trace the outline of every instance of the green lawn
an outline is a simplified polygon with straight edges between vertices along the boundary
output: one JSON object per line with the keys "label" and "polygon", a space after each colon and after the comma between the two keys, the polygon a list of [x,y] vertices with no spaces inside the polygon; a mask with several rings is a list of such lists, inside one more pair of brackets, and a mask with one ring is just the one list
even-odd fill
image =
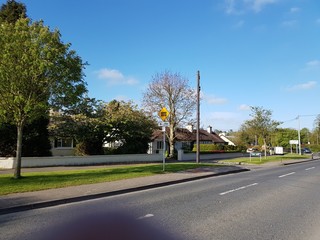
{"label": "green lawn", "polygon": [[34,191],[80,185],[114,181],[117,180],[133,178],[161,174],[172,173],[195,168],[207,166],[214,167],[219,166],[214,164],[179,163],[170,163],[166,165],[165,172],[162,171],[163,167],[162,164],[143,164],[120,167],[108,167],[96,169],[86,170],[50,172],[46,172],[22,173],[22,179],[13,179],[12,174],[8,175],[0,175],[0,195],[5,195],[13,193],[17,193]]}
{"label": "green lawn", "polygon": [[264,156],[258,157],[251,157],[251,160],[249,157],[243,158],[238,158],[226,160],[223,160],[223,162],[230,163],[237,163],[239,162],[251,164],[263,164],[265,163],[278,161],[279,162],[289,160],[298,160],[310,158],[312,156],[306,155],[291,154],[287,154],[283,155],[279,155],[267,156],[266,160]]}

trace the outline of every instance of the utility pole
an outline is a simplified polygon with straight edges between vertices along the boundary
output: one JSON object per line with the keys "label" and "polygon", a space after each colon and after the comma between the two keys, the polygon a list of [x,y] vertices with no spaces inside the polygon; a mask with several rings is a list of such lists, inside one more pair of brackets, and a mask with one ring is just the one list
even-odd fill
{"label": "utility pole", "polygon": [[299,155],[302,155],[301,150],[301,141],[300,126],[300,116],[299,114],[297,118],[298,120],[298,141]]}
{"label": "utility pole", "polygon": [[196,163],[199,163],[200,161],[200,71],[197,71],[197,135],[196,142],[197,146],[196,159]]}

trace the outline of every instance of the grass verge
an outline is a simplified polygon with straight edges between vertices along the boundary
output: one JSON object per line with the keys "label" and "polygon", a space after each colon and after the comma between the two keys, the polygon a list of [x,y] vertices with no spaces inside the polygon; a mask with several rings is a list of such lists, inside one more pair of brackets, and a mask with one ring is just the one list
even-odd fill
{"label": "grass verge", "polygon": [[166,165],[165,172],[162,171],[163,167],[162,164],[143,164],[120,167],[108,167],[96,169],[84,170],[74,170],[54,172],[44,172],[22,173],[22,179],[13,179],[12,174],[0,175],[0,195],[5,195],[13,193],[18,193],[65,187],[105,182],[148,176],[160,174],[172,173],[200,167],[215,167],[218,165],[211,164],[181,163],[171,163]]}
{"label": "grass verge", "polygon": [[223,160],[223,162],[228,163],[236,163],[240,162],[250,164],[262,164],[270,162],[284,162],[288,160],[300,160],[310,158],[310,156],[294,154],[287,154],[283,155],[279,155],[267,156],[266,160],[264,156],[258,157],[257,156],[249,158],[249,157],[244,158],[240,158],[225,160]]}

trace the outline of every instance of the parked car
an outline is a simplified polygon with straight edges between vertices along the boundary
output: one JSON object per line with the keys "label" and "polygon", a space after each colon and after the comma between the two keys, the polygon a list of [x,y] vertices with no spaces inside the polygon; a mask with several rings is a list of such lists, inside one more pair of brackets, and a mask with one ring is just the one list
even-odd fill
{"label": "parked car", "polygon": [[303,154],[312,154],[312,151],[308,148],[302,148],[301,151]]}
{"label": "parked car", "polygon": [[254,148],[249,148],[245,151],[248,153],[249,153],[260,151],[258,149]]}

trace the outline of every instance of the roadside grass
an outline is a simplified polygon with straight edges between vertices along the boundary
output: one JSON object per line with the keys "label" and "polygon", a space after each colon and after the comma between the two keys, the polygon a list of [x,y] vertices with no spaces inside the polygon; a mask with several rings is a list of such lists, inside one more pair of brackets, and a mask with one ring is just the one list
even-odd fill
{"label": "roadside grass", "polygon": [[116,167],[108,167],[96,169],[84,170],[75,170],[63,171],[22,173],[22,178],[18,179],[13,178],[12,174],[6,174],[0,175],[0,196],[9,194],[35,191],[72,186],[105,182],[148,176],[159,174],[173,173],[190,169],[202,167],[217,167],[217,164],[203,163],[198,164],[194,163],[167,163],[165,167],[165,171],[162,171],[164,165],[160,164],[143,164],[126,166]]}
{"label": "roadside grass", "polygon": [[229,163],[237,163],[242,162],[240,163],[254,164],[261,165],[259,164],[264,164],[270,162],[280,162],[288,160],[298,160],[310,158],[311,157],[306,155],[290,154],[287,154],[283,155],[277,155],[267,156],[266,160],[264,156],[258,157],[259,156],[255,156],[250,158],[250,157],[239,158],[224,160],[220,162]]}

